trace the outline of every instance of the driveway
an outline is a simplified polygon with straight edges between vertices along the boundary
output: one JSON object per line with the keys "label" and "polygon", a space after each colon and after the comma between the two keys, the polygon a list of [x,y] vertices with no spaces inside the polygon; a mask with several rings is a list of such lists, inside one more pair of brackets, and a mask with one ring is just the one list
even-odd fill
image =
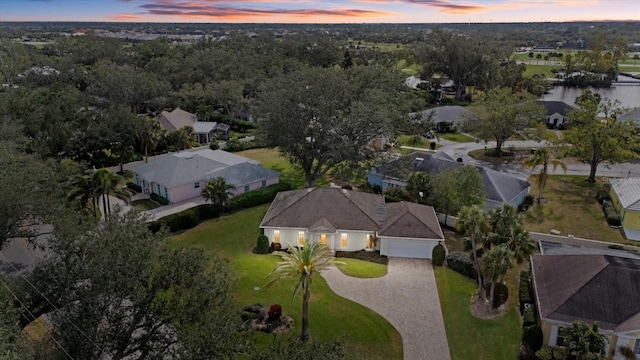
{"label": "driveway", "polygon": [[381,315],[395,327],[402,336],[404,359],[411,360],[446,360],[450,359],[448,344],[432,265],[430,261],[421,259],[389,258],[388,274],[382,278],[364,279],[348,277],[335,267],[329,268],[321,273],[331,288],[336,294],[365,306]]}

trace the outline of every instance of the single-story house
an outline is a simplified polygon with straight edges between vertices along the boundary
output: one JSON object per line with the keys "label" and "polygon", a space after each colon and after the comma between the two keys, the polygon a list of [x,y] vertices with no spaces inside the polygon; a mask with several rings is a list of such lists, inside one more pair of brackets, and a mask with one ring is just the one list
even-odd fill
{"label": "single-story house", "polygon": [[195,151],[187,151],[176,153],[171,153],[158,156],[149,162],[138,166],[133,171],[135,184],[139,185],[145,193],[154,193],[174,203],[201,196],[201,192],[208,180],[219,177],[224,177],[227,183],[236,187],[231,192],[236,195],[280,182],[279,181],[279,173],[273,170],[262,167],[259,162],[221,150],[200,149]]}
{"label": "single-story house", "polygon": [[619,215],[626,237],[631,240],[640,240],[640,178],[618,178],[608,180],[611,186],[610,195],[613,204]]}
{"label": "single-story house", "polygon": [[566,340],[563,335],[562,329],[570,326],[573,321],[581,321],[590,324],[598,322],[599,332],[607,336],[608,342],[605,354],[607,359],[623,360],[619,350],[619,346],[626,346],[633,350],[636,355],[640,355],[640,302],[637,297],[640,292],[640,259],[607,255],[549,255],[535,254],[531,256],[532,276],[536,302],[538,307],[541,327],[543,331],[543,344],[551,346],[567,346]]}
{"label": "single-story house", "polygon": [[[414,152],[373,168],[368,173],[367,180],[372,185],[378,185],[383,191],[389,188],[405,188],[407,179],[413,172],[420,171],[433,175],[462,166],[469,166],[455,161],[444,153],[440,152],[433,154]],[[525,181],[505,173],[481,166],[477,166],[483,181],[483,188],[486,194],[485,205],[489,210],[507,203],[517,208],[525,199],[529,192],[531,184]]]}
{"label": "single-story house", "polygon": [[284,249],[289,245],[298,246],[303,244],[305,240],[327,244],[332,251],[379,250],[382,255],[398,257],[421,258],[431,259],[433,247],[445,239],[433,207],[408,202],[386,203],[383,196],[379,195],[336,188],[309,188],[282,192],[277,195],[260,225],[271,243],[280,243]]}
{"label": "single-story house", "polygon": [[427,121],[430,117],[433,124],[433,130],[440,132],[448,132],[453,131],[454,127],[459,127],[467,121],[473,118],[473,113],[462,106],[454,105],[456,106],[442,106],[415,113],[410,113],[410,116],[414,119],[421,121]]}
{"label": "single-story house", "polygon": [[196,141],[201,144],[206,144],[216,139],[228,139],[228,137],[230,126],[227,124],[218,123],[214,122],[198,121],[197,115],[178,108],[177,108],[170,112],[163,111],[155,117],[155,118],[163,128],[169,131],[176,130],[190,125],[193,129],[193,133]]}
{"label": "single-story house", "polygon": [[576,108],[564,102],[560,101],[553,101],[537,100],[536,104],[544,106],[545,110],[545,123],[549,128],[553,128],[562,129],[566,128],[568,121],[568,113]]}

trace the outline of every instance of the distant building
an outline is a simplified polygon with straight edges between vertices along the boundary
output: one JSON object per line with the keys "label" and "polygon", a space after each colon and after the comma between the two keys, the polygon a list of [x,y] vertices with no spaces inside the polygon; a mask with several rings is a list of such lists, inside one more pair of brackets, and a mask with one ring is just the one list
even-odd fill
{"label": "distant building", "polygon": [[183,110],[179,108],[177,108],[170,112],[163,111],[155,117],[155,118],[163,128],[169,131],[180,129],[187,126],[191,126],[194,131],[195,140],[201,144],[206,144],[216,139],[228,139],[230,126],[226,124],[214,122],[202,122],[197,120],[197,115]]}

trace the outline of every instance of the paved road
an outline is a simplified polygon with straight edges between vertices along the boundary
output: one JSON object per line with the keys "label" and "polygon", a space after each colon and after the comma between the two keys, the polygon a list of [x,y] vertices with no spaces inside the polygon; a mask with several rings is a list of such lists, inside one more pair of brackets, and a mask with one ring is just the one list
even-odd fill
{"label": "paved road", "polygon": [[361,304],[369,308],[384,317],[400,332],[403,342],[404,359],[411,360],[450,360],[449,350],[433,268],[429,260],[419,259],[389,258],[388,274],[382,278],[364,279],[349,277],[333,266],[321,273],[333,291],[340,296]]}
{"label": "paved road", "polygon": [[[26,239],[20,238],[10,239],[0,254],[0,272],[6,275],[16,275],[19,273],[27,273],[33,270],[36,263],[46,257],[46,253],[43,249],[27,243]],[[51,235],[47,234],[52,230],[52,225],[44,225],[40,226],[40,232],[46,234],[38,236],[35,241],[35,245],[39,246],[43,246],[47,243],[47,239]]]}

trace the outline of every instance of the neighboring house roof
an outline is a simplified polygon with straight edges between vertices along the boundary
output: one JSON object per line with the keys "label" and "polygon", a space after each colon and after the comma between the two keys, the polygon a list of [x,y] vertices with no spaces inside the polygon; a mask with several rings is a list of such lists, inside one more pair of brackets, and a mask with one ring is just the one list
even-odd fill
{"label": "neighboring house roof", "polygon": [[420,84],[425,83],[427,83],[427,81],[423,80],[416,76],[409,76],[405,81],[405,85],[413,89],[418,89]]}
{"label": "neighboring house roof", "polygon": [[345,190],[338,188],[309,188],[278,193],[271,206],[261,223],[260,227],[273,227],[306,228],[310,231],[334,231],[338,229],[345,230],[378,231],[380,235],[394,237],[406,237],[427,239],[444,239],[443,235],[434,210],[429,206],[403,202],[385,204],[384,197],[375,194]]}
{"label": "neighboring house roof", "polygon": [[470,119],[475,115],[472,112],[461,106],[455,105],[453,106],[442,106],[431,109],[425,110],[417,113],[413,113],[409,115],[416,116],[420,116],[422,120],[427,120],[431,114],[433,123],[450,122],[458,122]]}
{"label": "neighboring house roof", "polygon": [[567,244],[545,241],[539,241],[540,250],[541,254],[548,255],[606,255],[629,258],[640,260],[640,253],[629,251],[605,248],[600,248]]}
{"label": "neighboring house roof", "polygon": [[630,120],[636,123],[636,124],[640,124],[640,108],[635,108],[624,114],[619,117],[618,118],[619,121]]}
{"label": "neighboring house roof", "polygon": [[606,255],[547,255],[533,254],[532,259],[532,271],[541,317],[566,322],[579,321],[590,322],[597,321],[602,329],[622,332],[640,330],[640,302],[637,297],[640,292],[640,260]]}
{"label": "neighboring house roof", "polygon": [[552,101],[538,100],[535,104],[541,105],[545,107],[546,116],[550,116],[557,113],[565,117],[567,116],[569,112],[575,109],[574,107],[564,102],[560,101]]}
{"label": "neighboring house roof", "polygon": [[163,111],[155,117],[163,127],[168,130],[174,130],[182,128],[186,126],[193,126],[197,119],[196,115],[183,110],[179,108],[177,108],[172,111],[173,112]]}
{"label": "neighboring house roof", "polygon": [[[457,168],[465,165],[455,161],[448,156],[440,153],[432,154],[416,152],[403,156],[386,164],[381,165],[373,170],[385,176],[389,176],[400,179],[406,180],[411,173],[417,171],[421,171],[432,175]],[[483,188],[486,194],[486,199],[498,202],[509,202],[532,185],[526,181],[519,179],[508,174],[480,166],[477,167],[483,180]]]}
{"label": "neighboring house roof", "polygon": [[222,176],[226,179],[227,183],[238,186],[269,178],[278,175],[276,171],[263,168],[256,161],[220,150],[200,149],[202,150],[165,154],[160,156],[147,163],[137,167],[132,170],[150,182],[159,183],[167,187],[173,187],[179,185]]}
{"label": "neighboring house roof", "polygon": [[619,178],[615,179],[610,179],[609,182],[613,191],[615,192],[623,208],[627,210],[636,210],[640,211],[640,178]]}
{"label": "neighboring house roof", "polygon": [[215,128],[217,124],[216,122],[194,122],[194,123],[190,125],[193,127],[194,133],[208,133],[212,132]]}

